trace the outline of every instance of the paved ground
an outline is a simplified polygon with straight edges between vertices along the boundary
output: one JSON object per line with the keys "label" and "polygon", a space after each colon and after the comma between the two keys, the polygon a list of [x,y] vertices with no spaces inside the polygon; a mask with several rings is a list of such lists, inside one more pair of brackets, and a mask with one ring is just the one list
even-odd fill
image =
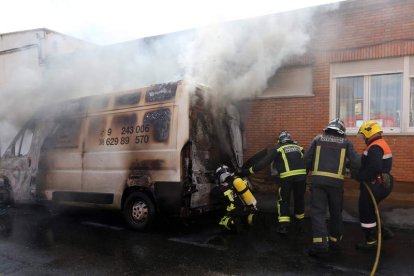
{"label": "paved ground", "polygon": [[[344,251],[340,254],[333,254],[325,258],[317,259],[308,256],[305,251],[311,243],[311,230],[309,216],[305,219],[306,233],[291,231],[286,237],[276,233],[276,191],[268,190],[255,190],[261,219],[255,227],[239,235],[224,234],[217,226],[219,217],[201,217],[189,222],[185,225],[163,222],[152,233],[138,233],[127,229],[118,212],[77,209],[51,215],[43,208],[32,206],[5,208],[0,208],[0,275],[151,275],[336,275],[369,275],[375,260],[375,252],[359,252],[353,246],[363,238],[357,218],[357,189],[348,189],[345,194],[344,213],[345,227],[344,240]],[[414,250],[414,207],[400,199],[411,191],[400,188],[381,204],[382,217],[391,227],[395,234],[394,239],[384,242],[376,275],[412,275]],[[306,198],[307,214],[309,207],[309,193]]]}
{"label": "paved ground", "polygon": [[[161,223],[152,233],[138,233],[127,229],[117,212],[73,209],[51,216],[41,207],[8,208],[7,213],[0,216],[0,275],[100,275],[274,275],[369,275],[375,258],[375,252],[360,252],[354,249],[354,244],[361,239],[359,225],[353,222],[345,222],[344,251],[340,254],[333,254],[325,258],[311,258],[305,252],[311,240],[309,217],[305,219],[307,232],[303,233],[292,231],[286,236],[276,234],[275,213],[260,212],[261,220],[256,226],[238,235],[225,234],[217,227],[218,217],[203,217],[191,222],[186,226],[172,223]],[[394,239],[384,244],[378,268],[377,275],[411,275],[414,268],[412,257],[414,253],[414,231],[397,228],[393,228],[396,234]]]}
{"label": "paved ground", "polygon": [[[403,229],[414,229],[414,183],[404,183],[398,182],[394,184],[394,189],[392,192],[385,200],[381,202],[379,207],[382,219],[388,225]],[[358,209],[359,183],[353,180],[348,180],[345,182],[344,197],[344,221],[353,222],[358,222]],[[263,211],[270,212],[276,212],[276,186],[269,183],[267,185],[255,186],[255,195],[258,199],[259,206]],[[305,200],[306,206],[306,214],[309,215],[309,191],[307,191]]]}

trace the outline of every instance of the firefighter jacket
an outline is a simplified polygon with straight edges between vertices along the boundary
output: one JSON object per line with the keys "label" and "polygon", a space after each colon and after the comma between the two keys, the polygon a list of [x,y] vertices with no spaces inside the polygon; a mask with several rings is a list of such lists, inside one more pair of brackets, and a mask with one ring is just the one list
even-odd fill
{"label": "firefighter jacket", "polygon": [[338,187],[343,187],[344,177],[346,168],[345,165],[346,159],[348,159],[352,168],[360,168],[360,157],[354,148],[352,143],[344,136],[326,133],[316,136],[311,143],[305,154],[305,160],[307,168],[311,173],[312,177],[312,185],[324,185]]}
{"label": "firefighter jacket", "polygon": [[279,178],[283,181],[304,181],[306,178],[306,171],[304,157],[304,151],[302,147],[293,142],[287,143],[279,143],[273,148],[269,152],[265,157],[256,164],[249,168],[249,173],[252,174],[263,169],[268,165],[272,163],[273,168],[277,170]]}
{"label": "firefighter jacket", "polygon": [[241,224],[245,224],[246,226],[254,224],[254,217],[256,210],[256,204],[257,202],[250,190],[247,183],[243,179],[238,177],[230,176],[226,181],[228,184],[224,186],[222,185],[223,196],[225,197],[227,202],[226,213],[220,220],[219,224],[228,230],[232,231],[233,230],[240,231]]}
{"label": "firefighter jacket", "polygon": [[378,174],[385,173],[390,173],[392,166],[392,153],[390,147],[386,142],[380,135],[378,138],[370,142],[370,143],[363,152],[361,163],[361,167],[359,173],[359,180],[364,181],[370,182],[375,179]]}

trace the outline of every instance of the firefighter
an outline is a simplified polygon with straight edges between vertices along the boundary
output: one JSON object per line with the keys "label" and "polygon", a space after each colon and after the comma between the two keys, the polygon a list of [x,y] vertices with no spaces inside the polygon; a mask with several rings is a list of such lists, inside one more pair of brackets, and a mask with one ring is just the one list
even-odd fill
{"label": "firefighter", "polygon": [[[391,193],[393,186],[393,178],[390,173],[392,166],[392,153],[389,146],[382,136],[382,130],[377,121],[370,120],[363,123],[360,128],[358,133],[362,135],[367,147],[364,149],[361,161],[361,167],[358,174],[360,182],[359,211],[360,221],[362,229],[365,235],[365,241],[357,244],[357,249],[375,249],[377,245],[377,223],[375,214],[374,205],[371,199],[367,186],[375,197],[377,205]],[[383,226],[382,231],[384,240],[392,238],[393,234],[389,229]]]}
{"label": "firefighter", "polygon": [[290,198],[293,191],[294,199],[294,209],[295,225],[301,233],[303,230],[303,220],[305,216],[304,211],[304,197],[306,186],[306,171],[304,159],[304,152],[303,147],[299,146],[292,138],[288,131],[280,131],[277,143],[263,159],[246,170],[243,171],[242,175],[251,175],[271,164],[271,169],[272,175],[277,175],[280,184],[277,191],[278,193],[277,205],[278,215],[278,226],[276,231],[281,234],[288,234],[291,219],[290,214]]}
{"label": "firefighter", "polygon": [[[347,158],[352,169],[359,168],[360,164],[360,157],[354,148],[353,144],[346,138],[345,133],[346,129],[342,120],[337,118],[330,121],[322,134],[314,138],[305,154],[305,160],[307,167],[311,174],[311,209],[310,214],[311,218],[313,242],[308,251],[309,256],[318,256],[328,254],[330,250],[339,252],[342,248],[340,244],[343,233],[342,206],[343,204],[343,191],[344,175],[346,170],[345,163]],[[326,221],[327,208],[329,210],[330,218],[329,231]]]}
{"label": "firefighter", "polygon": [[242,232],[245,227],[253,225],[254,221],[254,217],[257,210],[256,206],[257,202],[251,191],[247,182],[240,177],[230,172],[228,167],[225,165],[221,165],[216,171],[216,176],[218,181],[218,185],[216,191],[220,192],[227,202],[226,213],[220,220],[219,224],[227,230],[238,233]]}

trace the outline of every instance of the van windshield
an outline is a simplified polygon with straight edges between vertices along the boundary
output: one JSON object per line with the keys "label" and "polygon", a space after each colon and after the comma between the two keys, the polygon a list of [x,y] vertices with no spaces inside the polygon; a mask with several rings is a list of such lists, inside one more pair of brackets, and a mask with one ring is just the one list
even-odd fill
{"label": "van windshield", "polygon": [[13,157],[26,156],[29,152],[33,136],[33,130],[30,128],[23,128],[18,134],[4,154],[4,157]]}

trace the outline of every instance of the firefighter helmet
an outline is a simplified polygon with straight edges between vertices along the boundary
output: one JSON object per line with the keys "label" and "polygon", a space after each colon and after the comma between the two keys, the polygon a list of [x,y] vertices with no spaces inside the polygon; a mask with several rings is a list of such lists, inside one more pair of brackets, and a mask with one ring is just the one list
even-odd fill
{"label": "firefighter helmet", "polygon": [[373,120],[368,120],[370,121],[365,121],[360,127],[358,133],[363,134],[365,138],[370,138],[375,134],[382,132],[382,130],[380,126],[377,121]]}
{"label": "firefighter helmet", "polygon": [[289,132],[287,131],[281,131],[279,134],[278,138],[278,142],[282,144],[284,143],[291,142],[293,141]]}
{"label": "firefighter helmet", "polygon": [[218,179],[220,184],[224,184],[225,183],[227,178],[232,175],[229,171],[229,167],[225,165],[220,165],[216,170],[215,174],[216,174],[217,179]]}
{"label": "firefighter helmet", "polygon": [[331,130],[341,135],[344,135],[346,131],[345,125],[343,121],[337,117],[329,122],[327,126],[324,130],[326,132],[327,130]]}

